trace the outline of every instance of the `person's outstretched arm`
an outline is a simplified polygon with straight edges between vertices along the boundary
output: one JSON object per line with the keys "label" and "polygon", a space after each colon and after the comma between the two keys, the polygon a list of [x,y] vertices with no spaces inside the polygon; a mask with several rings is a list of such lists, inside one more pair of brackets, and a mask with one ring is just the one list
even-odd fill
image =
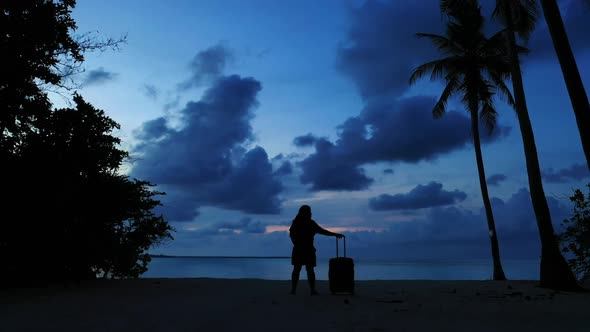
{"label": "person's outstretched arm", "polygon": [[315,223],[317,230],[315,231],[319,234],[327,236],[334,236],[338,238],[340,238],[344,237],[344,235],[339,233],[335,233],[322,228],[322,227]]}

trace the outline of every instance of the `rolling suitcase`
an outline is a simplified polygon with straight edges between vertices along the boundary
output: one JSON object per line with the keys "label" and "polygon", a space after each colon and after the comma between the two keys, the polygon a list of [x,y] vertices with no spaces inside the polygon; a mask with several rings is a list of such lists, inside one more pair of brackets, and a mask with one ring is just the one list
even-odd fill
{"label": "rolling suitcase", "polygon": [[344,236],[344,257],[339,257],[338,252],[338,238],[336,238],[336,257],[329,260],[329,286],[332,294],[341,293],[347,293],[354,294],[354,262],[352,258],[346,256],[346,239]]}

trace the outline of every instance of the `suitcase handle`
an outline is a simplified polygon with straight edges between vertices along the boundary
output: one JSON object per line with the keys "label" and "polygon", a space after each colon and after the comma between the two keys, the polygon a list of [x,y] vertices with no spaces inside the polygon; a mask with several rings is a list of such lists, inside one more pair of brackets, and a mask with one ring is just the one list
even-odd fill
{"label": "suitcase handle", "polygon": [[[346,237],[343,237],[343,243],[344,253],[343,257],[346,258]],[[336,237],[336,257],[339,257],[339,252],[338,237]]]}

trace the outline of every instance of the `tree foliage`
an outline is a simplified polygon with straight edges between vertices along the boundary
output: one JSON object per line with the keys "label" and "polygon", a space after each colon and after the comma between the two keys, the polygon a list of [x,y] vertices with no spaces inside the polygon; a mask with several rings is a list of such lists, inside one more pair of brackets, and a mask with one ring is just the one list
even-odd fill
{"label": "tree foliage", "polygon": [[4,57],[0,65],[0,154],[3,166],[0,176],[3,186],[3,216],[0,220],[0,278],[25,281],[42,280],[84,279],[100,276],[120,278],[135,277],[146,271],[149,258],[147,251],[151,246],[171,238],[172,229],[161,215],[155,215],[153,209],[161,203],[154,197],[163,193],[153,190],[153,185],[146,181],[131,179],[118,171],[129,154],[119,148],[120,139],[113,134],[120,126],[103,111],[95,108],[78,95],[74,95],[74,107],[54,110],[45,90],[46,85],[67,86],[66,80],[81,67],[84,52],[104,49],[116,42],[95,42],[89,35],[73,36],[76,26],[70,15],[76,1],[69,0],[8,0],[0,2],[0,44]]}
{"label": "tree foliage", "polygon": [[587,186],[589,190],[586,196],[580,189],[576,189],[570,199],[574,204],[573,217],[564,220],[565,231],[559,235],[562,252],[567,256],[571,257],[568,262],[572,270],[576,275],[578,279],[590,278],[590,182]]}
{"label": "tree foliage", "polygon": [[0,149],[9,152],[17,150],[27,134],[36,127],[35,121],[50,109],[45,91],[71,90],[77,87],[73,77],[83,71],[84,54],[89,51],[100,51],[118,48],[120,44],[125,42],[125,37],[118,39],[109,38],[100,40],[94,33],[76,34],[77,26],[70,13],[76,4],[75,0],[2,0],[0,4],[0,43],[2,51],[2,60],[0,66]]}
{"label": "tree foliage", "polygon": [[510,105],[514,104],[511,93],[504,81],[509,77],[510,66],[505,51],[505,35],[502,30],[488,39],[483,32],[484,18],[481,13],[481,8],[476,0],[460,0],[446,1],[442,0],[441,5],[442,13],[446,15],[448,20],[445,35],[418,33],[417,37],[430,39],[443,58],[426,63],[416,68],[411,74],[410,85],[429,73],[432,81],[443,79],[446,84],[440,97],[432,111],[435,118],[443,117],[446,112],[448,100],[455,95],[461,97],[461,101],[470,115],[472,124],[471,128],[481,190],[490,236],[494,269],[493,276],[494,280],[506,280],[501,263],[498,239],[491,205],[488,192],[480,142],[479,123],[481,120],[490,132],[495,128],[497,113],[493,102],[495,96],[503,97]]}

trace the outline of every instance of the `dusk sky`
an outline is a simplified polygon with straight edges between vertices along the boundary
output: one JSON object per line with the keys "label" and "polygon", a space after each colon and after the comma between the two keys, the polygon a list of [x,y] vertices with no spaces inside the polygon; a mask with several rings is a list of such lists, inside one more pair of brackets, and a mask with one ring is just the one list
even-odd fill
{"label": "dusk sky", "polygon": [[[311,205],[314,219],[324,228],[345,233],[351,257],[407,259],[490,258],[490,248],[467,112],[454,100],[444,118],[434,120],[430,112],[444,85],[423,80],[410,88],[408,81],[412,68],[440,57],[429,42],[415,37],[416,32],[439,33],[445,31],[438,0],[404,1],[270,0],[160,1],[128,0],[79,1],[73,14],[81,32],[98,31],[101,36],[128,36],[120,51],[86,55],[86,72],[79,75],[82,96],[122,125],[118,135],[134,158],[124,169],[133,177],[151,181],[166,193],[161,211],[176,229],[175,240],[150,252],[179,255],[290,256],[291,244],[286,231],[301,204]],[[523,59],[524,80],[546,193],[556,227],[573,209],[567,197],[590,180],[571,106],[547,28],[541,13],[538,25],[528,44],[531,53]],[[522,141],[514,111],[497,99],[498,124],[491,136],[484,135],[483,154],[503,258],[537,258],[540,254],[536,224],[529,195]],[[559,4],[587,92],[590,85],[590,8],[580,0],[562,0]],[[319,257],[334,256],[334,238],[316,237]],[[482,0],[484,14],[489,20],[494,1]],[[497,31],[493,22],[488,21],[487,31]]]}

